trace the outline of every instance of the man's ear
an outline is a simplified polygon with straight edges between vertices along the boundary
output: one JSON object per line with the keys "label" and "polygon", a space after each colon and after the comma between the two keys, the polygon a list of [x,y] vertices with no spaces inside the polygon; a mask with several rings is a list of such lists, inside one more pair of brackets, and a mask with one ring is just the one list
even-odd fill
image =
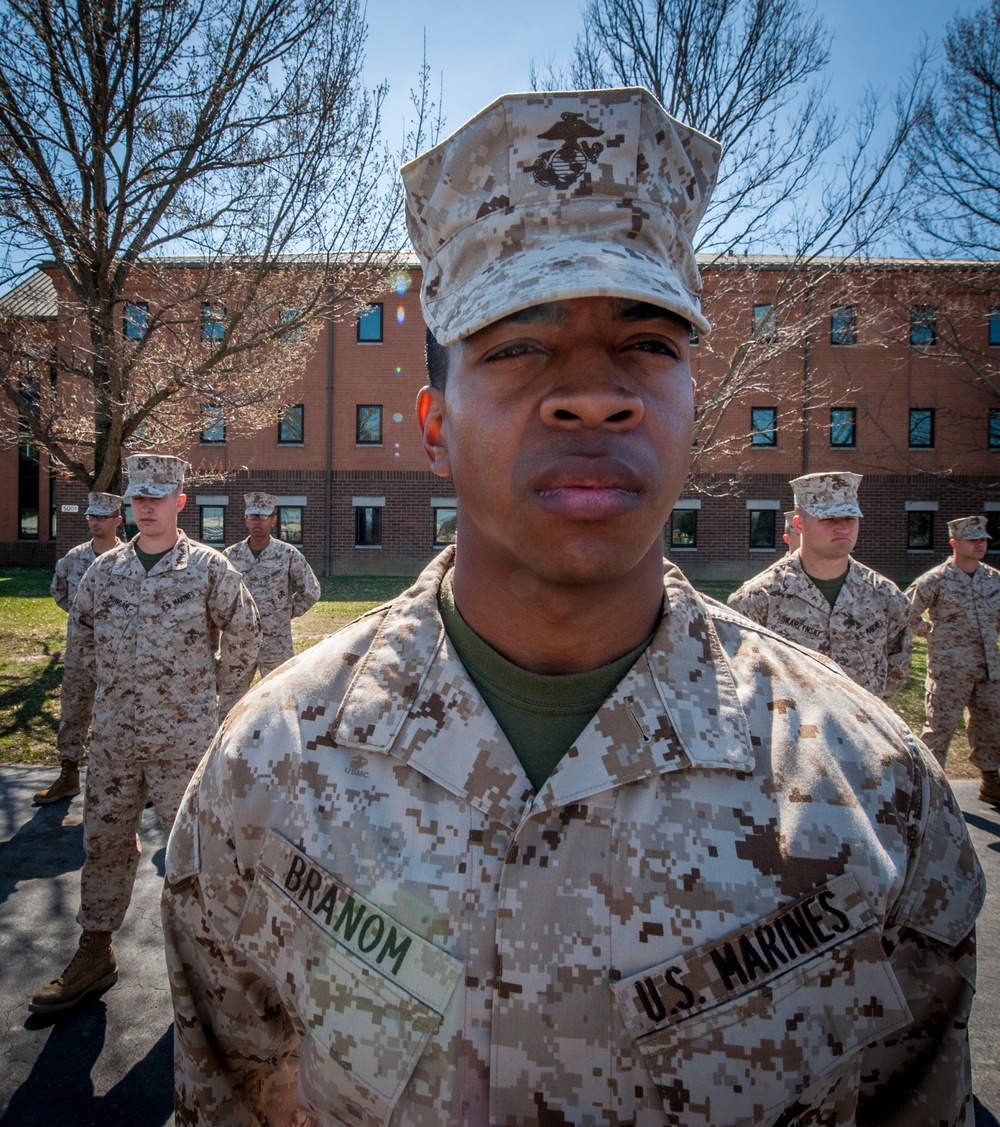
{"label": "man's ear", "polygon": [[438,476],[445,477],[450,476],[451,470],[450,461],[444,429],[445,406],[443,393],[440,389],[426,385],[418,394],[416,406],[422,438],[422,444],[432,472]]}

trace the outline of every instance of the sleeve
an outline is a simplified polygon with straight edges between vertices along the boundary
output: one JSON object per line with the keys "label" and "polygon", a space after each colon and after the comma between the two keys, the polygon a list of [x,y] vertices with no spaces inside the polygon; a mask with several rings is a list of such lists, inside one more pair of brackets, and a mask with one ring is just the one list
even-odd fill
{"label": "sleeve", "polygon": [[768,599],[766,591],[756,585],[745,584],[729,597],[728,604],[734,610],[762,626],[768,626]]}
{"label": "sleeve", "polygon": [[239,572],[226,561],[224,567],[220,566],[214,582],[210,607],[211,620],[221,631],[220,651],[216,669],[216,675],[220,720],[225,718],[232,707],[246,691],[252,679],[262,636],[260,618],[255,602],[242,580]]}
{"label": "sleeve", "polygon": [[65,556],[57,562],[50,588],[50,594],[58,606],[64,611],[69,612],[70,608],[68,584],[65,564],[66,558]]}
{"label": "sleeve", "polygon": [[232,940],[252,886],[237,858],[232,810],[226,797],[229,765],[217,739],[190,782],[169,840],[161,912],[174,1017],[175,1121],[178,1126],[220,1124],[238,1127],[305,1123],[296,1098],[298,1037],[283,1009],[275,986],[235,948]]}
{"label": "sleeve", "polygon": [[913,645],[911,618],[911,605],[907,597],[897,589],[893,588],[890,593],[889,604],[886,611],[887,625],[886,635],[887,647],[887,670],[884,691],[884,699],[888,699],[901,689],[906,682],[911,664]]}
{"label": "sleeve", "polygon": [[975,920],[985,897],[984,878],[958,805],[940,768],[917,749],[915,740],[909,735],[915,761],[923,763],[922,780],[916,780],[916,827],[905,884],[888,918],[882,940],[892,970],[912,1016],[909,1024],[886,1040],[870,1045],[863,1056],[857,1127],[973,1127],[973,1114],[968,1022],[975,986]]}
{"label": "sleeve", "polygon": [[[69,613],[66,649],[64,664],[64,678],[77,680],[83,684],[96,684],[96,667],[94,637],[94,607],[96,583],[96,570],[92,565],[85,574],[79,585]],[[62,722],[74,718],[63,715]]]}
{"label": "sleeve", "polygon": [[319,599],[321,591],[318,579],[302,553],[295,549],[291,555],[290,574],[295,588],[292,598],[292,617],[299,617],[305,614]]}
{"label": "sleeve", "polygon": [[934,604],[937,598],[938,588],[936,577],[929,573],[918,578],[906,589],[905,596],[910,604],[912,632],[920,636],[927,636],[930,631],[930,624],[923,616],[923,612]]}

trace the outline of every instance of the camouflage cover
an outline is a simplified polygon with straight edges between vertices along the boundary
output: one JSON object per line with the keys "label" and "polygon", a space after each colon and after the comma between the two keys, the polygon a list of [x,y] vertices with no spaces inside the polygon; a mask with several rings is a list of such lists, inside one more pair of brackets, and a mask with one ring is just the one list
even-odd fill
{"label": "camouflage cover", "polygon": [[242,576],[257,605],[261,620],[263,635],[257,663],[263,676],[294,655],[290,621],[305,614],[321,596],[319,582],[304,556],[292,545],[272,537],[258,557],[254,557],[247,539],[225,549],[224,554]]}
{"label": "camouflage cover", "polygon": [[893,582],[850,557],[847,578],[833,608],[804,571],[797,553],[787,555],[748,581],[729,597],[728,605],[750,619],[795,642],[832,658],[855,682],[885,701],[905,684],[912,654],[909,602]]}
{"label": "camouflage cover", "polygon": [[981,563],[971,575],[949,560],[918,577],[905,592],[913,609],[913,630],[928,637],[928,649],[923,740],[943,764],[964,708],[969,707],[968,733],[973,764],[982,770],[1000,769],[1000,652],[996,646],[1000,627],[1000,571]]}
{"label": "camouflage cover", "polygon": [[252,691],[235,709],[191,782],[169,843],[163,916],[175,1012],[176,1124],[579,1125],[718,1127],[876,1123],[889,1127],[973,1124],[966,1027],[975,964],[969,935],[985,889],[962,817],[942,773],[897,717],[826,661],[699,597],[673,566],[665,571],[665,614],[649,649],[617,687],[538,794],[459,661],[437,614],[437,591],[453,555],[450,549],[429,566],[410,590],[295,659]]}

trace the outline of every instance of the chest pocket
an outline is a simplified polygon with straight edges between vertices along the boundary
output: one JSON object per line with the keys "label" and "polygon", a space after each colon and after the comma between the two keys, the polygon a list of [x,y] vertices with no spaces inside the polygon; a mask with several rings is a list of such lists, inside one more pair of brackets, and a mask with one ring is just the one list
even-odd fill
{"label": "chest pocket", "polygon": [[769,916],[722,939],[618,983],[613,988],[619,1010],[657,1086],[669,1123],[689,1127],[736,1127],[773,1125],[822,1101],[827,1107],[846,1099],[845,1117],[835,1122],[852,1122],[854,1076],[860,1068],[860,1049],[906,1025],[911,1015],[880,944],[877,921],[849,873],[816,889]]}
{"label": "chest pocket", "polygon": [[253,887],[234,939],[236,944],[272,979],[290,1013],[297,1016],[302,1041],[299,1057],[299,1096],[303,1106],[322,1124],[380,1125],[387,1122],[430,1037],[437,1029],[461,973],[461,962],[387,916],[381,908],[340,882],[274,830],[268,830]]}

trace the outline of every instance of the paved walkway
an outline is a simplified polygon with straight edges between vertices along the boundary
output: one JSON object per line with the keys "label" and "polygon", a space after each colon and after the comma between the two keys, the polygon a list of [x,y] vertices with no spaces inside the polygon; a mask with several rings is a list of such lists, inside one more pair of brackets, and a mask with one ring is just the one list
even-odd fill
{"label": "paved walkway", "polygon": [[[82,864],[82,798],[41,808],[31,806],[31,795],[54,777],[51,769],[0,767],[0,1011],[3,1023],[0,1046],[0,1127],[161,1127],[171,1122],[172,1027],[170,1003],[161,946],[158,901],[163,869],[163,839],[152,810],[146,809],[141,834],[143,853],[132,906],[115,943],[121,967],[120,983],[100,998],[57,1020],[30,1016],[26,1006],[33,991],[60,970],[75,949],[78,932],[75,917],[79,899],[79,871]],[[954,784],[989,881],[990,894],[979,927],[979,991],[971,1020],[977,1127],[1000,1127],[1000,885],[1000,813],[977,800],[974,780]]]}

